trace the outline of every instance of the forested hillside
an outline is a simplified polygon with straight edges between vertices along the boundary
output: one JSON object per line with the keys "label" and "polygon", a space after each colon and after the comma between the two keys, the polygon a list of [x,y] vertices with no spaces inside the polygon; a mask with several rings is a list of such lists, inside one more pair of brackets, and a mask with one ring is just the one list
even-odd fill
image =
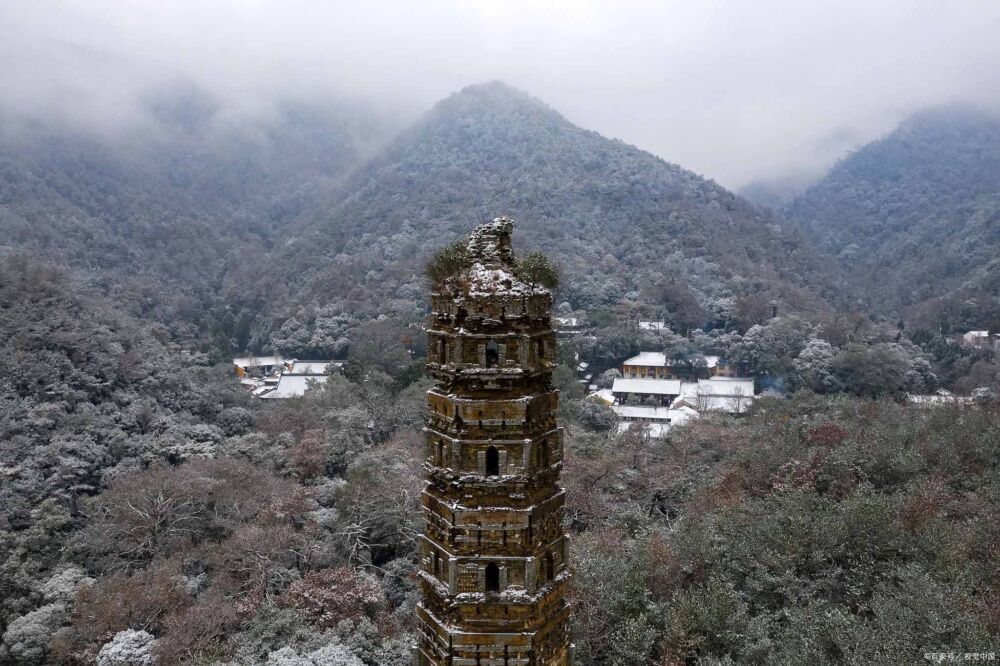
{"label": "forested hillside", "polygon": [[263,409],[238,387],[228,369],[203,367],[205,359],[172,352],[157,340],[148,325],[116,310],[106,299],[62,271],[22,257],[0,258],[0,455],[0,665],[149,663],[154,653],[161,664],[223,662],[289,664],[299,651],[349,666],[408,663],[407,631],[412,613],[412,586],[406,574],[414,535],[418,490],[414,430],[420,418],[421,385],[394,394],[389,378],[370,372],[361,386],[336,377],[328,393]]}
{"label": "forested hillside", "polygon": [[784,211],[795,227],[808,233],[821,247],[835,255],[853,278],[857,294],[876,312],[902,315],[917,323],[947,332],[1000,326],[1000,151],[1000,118],[968,108],[944,108],[917,114],[886,137],[868,145],[842,160],[817,184],[793,201]]}
{"label": "forested hillside", "polygon": [[[539,101],[499,82],[467,88],[438,104],[420,123],[347,181],[340,202],[323,220],[304,225],[276,257],[262,284],[266,294],[285,294],[300,306],[270,340],[275,346],[339,335],[333,316],[348,312],[358,317],[386,314],[412,319],[422,312],[422,265],[435,249],[467,232],[472,225],[502,214],[512,217],[522,246],[547,252],[562,268],[565,277],[559,299],[578,309],[601,309],[624,299],[649,301],[656,315],[667,314],[681,329],[717,325],[735,320],[739,300],[752,297],[796,311],[819,310],[837,290],[837,272],[794,233],[781,228],[773,218],[716,184],[643,151],[577,127]],[[230,284],[234,301],[249,278]],[[656,293],[651,299],[639,299],[644,286]]]}
{"label": "forested hillside", "polygon": [[761,400],[745,419],[715,418],[696,421],[661,440],[651,440],[634,431],[619,436],[570,427],[566,482],[573,530],[578,660],[583,664],[625,666],[644,664],[917,664],[927,652],[966,652],[962,645],[988,645],[993,652],[1000,626],[995,599],[997,585],[996,436],[1000,414],[996,407],[919,409],[884,401],[822,399],[803,393],[788,401]]}
{"label": "forested hillside", "polygon": [[391,130],[376,116],[361,108],[286,105],[259,119],[235,120],[219,116],[210,96],[183,88],[164,92],[149,100],[147,125],[112,137],[0,117],[0,251],[17,250],[76,269],[134,314],[162,322],[173,337],[185,341],[219,327],[223,309],[217,299],[224,278],[235,265],[254,265],[276,243],[281,243],[280,228],[289,221],[327,204],[336,185],[382,143]]}

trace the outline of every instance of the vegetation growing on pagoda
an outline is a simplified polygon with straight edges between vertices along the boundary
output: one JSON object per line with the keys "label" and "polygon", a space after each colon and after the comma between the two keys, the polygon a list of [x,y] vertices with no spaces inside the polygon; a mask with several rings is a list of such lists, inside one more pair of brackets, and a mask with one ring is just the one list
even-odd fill
{"label": "vegetation growing on pagoda", "polygon": [[426,275],[433,285],[438,285],[468,268],[472,266],[472,257],[468,250],[465,239],[455,242],[443,248],[433,256],[426,266]]}
{"label": "vegetation growing on pagoda", "polygon": [[[446,246],[436,253],[426,265],[425,274],[432,284],[436,286],[470,268],[474,262],[473,256],[469,251],[465,240],[463,239]],[[516,261],[513,268],[515,276],[524,282],[533,286],[539,285],[554,290],[559,284],[559,274],[557,268],[543,252],[533,251]]]}
{"label": "vegetation growing on pagoda", "polygon": [[520,259],[514,271],[518,278],[532,285],[540,285],[550,289],[555,289],[559,284],[559,274],[556,268],[544,253],[537,251],[533,251]]}

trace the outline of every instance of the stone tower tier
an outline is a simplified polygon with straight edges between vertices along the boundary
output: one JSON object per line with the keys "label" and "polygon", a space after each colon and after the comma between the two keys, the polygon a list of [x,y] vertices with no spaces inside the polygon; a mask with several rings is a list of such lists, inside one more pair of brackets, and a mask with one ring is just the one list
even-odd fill
{"label": "stone tower tier", "polygon": [[424,664],[448,664],[452,666],[564,666],[571,663],[568,628],[570,608],[564,601],[550,609],[546,609],[547,614],[543,622],[534,630],[495,632],[467,631],[460,627],[442,620],[423,604],[417,607],[418,629],[422,638],[418,656]]}
{"label": "stone tower tier", "polygon": [[556,429],[555,410],[558,404],[558,392],[554,390],[518,395],[513,392],[502,397],[496,396],[492,399],[447,393],[440,387],[434,387],[427,392],[429,414],[426,427],[457,439],[524,439]]}
{"label": "stone tower tier", "polygon": [[[447,623],[486,633],[500,633],[516,631],[533,631],[544,625],[550,612],[554,610],[558,611],[564,603],[565,588],[569,576],[561,574],[544,584],[539,584],[535,592],[513,589],[494,595],[473,591],[450,595],[446,595],[446,588],[422,570],[420,575],[424,598],[423,606],[440,620]],[[469,569],[472,574],[483,568],[478,562],[457,565],[462,569]],[[483,603],[488,596],[494,596],[490,603]]]}
{"label": "stone tower tier", "polygon": [[[557,474],[563,459],[563,428],[538,429],[535,434],[513,433],[479,437],[458,437],[455,433],[429,425],[425,429],[425,467],[432,483],[440,485],[459,482],[482,486],[495,492],[499,483],[509,483],[520,492],[537,481],[534,477],[543,476],[542,483],[554,484],[553,474]],[[474,426],[485,431],[487,424],[476,421]]]}
{"label": "stone tower tier", "polygon": [[426,530],[425,536],[436,541],[442,558],[468,554],[495,555],[507,554],[522,557],[539,556],[563,536],[561,521],[565,502],[564,491],[540,491],[537,497],[528,498],[532,503],[522,508],[486,506],[472,502],[462,503],[455,502],[448,496],[429,488],[422,494]]}
{"label": "stone tower tier", "polygon": [[552,330],[526,331],[495,331],[474,333],[463,330],[431,329],[428,333],[428,354],[427,371],[436,379],[450,385],[461,383],[486,390],[516,389],[518,384],[534,385],[545,380],[555,366],[556,354],[556,339]]}
{"label": "stone tower tier", "polygon": [[425,601],[439,609],[439,614],[452,616],[457,622],[466,616],[478,618],[481,614],[489,612],[496,615],[494,628],[498,630],[510,625],[503,606],[529,606],[540,603],[549,595],[554,593],[553,587],[562,583],[567,576],[565,536],[559,535],[552,541],[537,548],[537,555],[518,557],[512,554],[491,555],[487,554],[457,555],[449,553],[437,543],[425,538],[420,543],[421,560],[420,575],[430,594],[425,596]]}
{"label": "stone tower tier", "polygon": [[516,269],[512,266],[489,265],[476,260],[464,275],[455,276],[445,281],[431,296],[431,317],[439,321],[450,320],[460,327],[467,321],[510,321],[538,319],[542,322],[551,318],[552,293],[542,286],[525,282],[516,275]]}
{"label": "stone tower tier", "polygon": [[465,328],[473,331],[480,327],[496,328],[502,325],[516,330],[525,327],[551,328],[550,324],[552,296],[546,291],[542,290],[531,293],[500,293],[492,295],[472,295],[459,291],[450,291],[434,293],[431,300],[431,318],[437,325],[449,325],[455,328]]}

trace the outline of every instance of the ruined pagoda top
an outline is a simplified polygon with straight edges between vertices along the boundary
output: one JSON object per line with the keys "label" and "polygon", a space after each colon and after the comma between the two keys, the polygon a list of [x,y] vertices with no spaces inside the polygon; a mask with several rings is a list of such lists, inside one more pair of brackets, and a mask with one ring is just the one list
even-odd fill
{"label": "ruined pagoda top", "polygon": [[512,247],[511,236],[513,228],[513,221],[506,217],[497,217],[493,221],[477,226],[470,235],[467,246],[473,261],[489,267],[498,267],[503,266],[512,267],[516,264]]}
{"label": "ruined pagoda top", "polygon": [[543,286],[526,282],[518,274],[518,263],[513,250],[511,238],[514,222],[508,217],[498,217],[491,221],[480,225],[473,230],[469,237],[467,248],[472,264],[458,282],[463,284],[466,296],[482,298],[497,295],[516,296],[537,295],[546,295],[551,292]]}

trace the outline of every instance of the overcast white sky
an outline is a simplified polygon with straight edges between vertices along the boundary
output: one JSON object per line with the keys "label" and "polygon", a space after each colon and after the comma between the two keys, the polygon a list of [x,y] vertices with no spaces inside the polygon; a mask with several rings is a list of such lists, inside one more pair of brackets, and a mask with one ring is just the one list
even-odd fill
{"label": "overcast white sky", "polygon": [[6,0],[0,3],[0,107],[22,114],[52,117],[104,128],[134,122],[137,98],[152,87],[188,78],[213,93],[232,114],[255,113],[281,97],[321,100],[349,96],[416,113],[465,85],[499,78],[544,100],[575,123],[634,144],[736,189],[753,179],[816,171],[853,147],[881,135],[914,110],[958,100],[1000,110],[1000,0],[735,1],[686,0],[677,2],[433,2],[326,2],[242,0],[90,1]]}

